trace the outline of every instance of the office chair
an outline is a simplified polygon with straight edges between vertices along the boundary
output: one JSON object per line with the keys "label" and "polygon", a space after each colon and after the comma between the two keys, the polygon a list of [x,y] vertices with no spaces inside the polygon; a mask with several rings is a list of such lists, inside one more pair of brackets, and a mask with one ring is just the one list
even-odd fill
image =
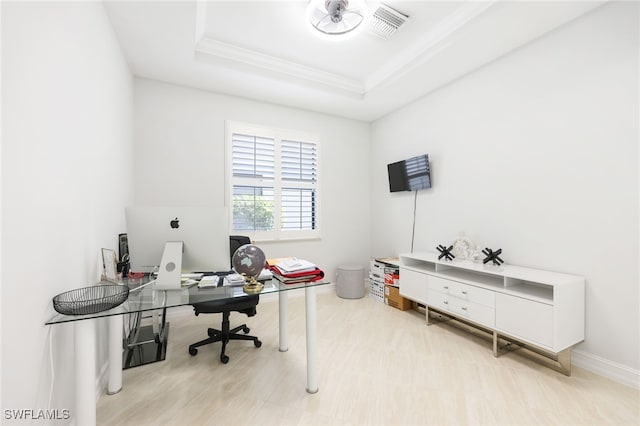
{"label": "office chair", "polygon": [[[252,340],[256,348],[261,347],[262,343],[257,337],[248,335],[250,330],[245,323],[230,330],[230,323],[229,318],[231,312],[239,312],[251,317],[257,314],[256,307],[259,301],[259,295],[249,295],[247,296],[224,300],[217,300],[193,304],[195,315],[197,316],[201,313],[223,313],[223,318],[221,330],[210,328],[207,329],[208,338],[190,345],[188,350],[190,355],[195,356],[198,352],[197,347],[216,342],[222,342],[222,346],[220,354],[220,361],[224,364],[228,363],[229,358],[225,353],[227,343],[231,340]],[[242,245],[252,243],[248,237],[240,236],[230,236],[230,252],[231,260],[237,248]],[[239,334],[240,329],[245,334]]]}

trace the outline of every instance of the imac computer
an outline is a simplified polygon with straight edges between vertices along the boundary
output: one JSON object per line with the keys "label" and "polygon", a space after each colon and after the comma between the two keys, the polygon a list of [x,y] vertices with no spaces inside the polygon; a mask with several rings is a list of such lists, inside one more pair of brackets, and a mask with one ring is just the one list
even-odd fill
{"label": "imac computer", "polygon": [[132,206],[125,209],[131,269],[131,271],[148,273],[158,271],[155,288],[159,290],[182,290],[181,277],[182,273],[229,271],[229,241],[227,209],[223,207],[197,206],[178,206],[174,207],[164,206]]}

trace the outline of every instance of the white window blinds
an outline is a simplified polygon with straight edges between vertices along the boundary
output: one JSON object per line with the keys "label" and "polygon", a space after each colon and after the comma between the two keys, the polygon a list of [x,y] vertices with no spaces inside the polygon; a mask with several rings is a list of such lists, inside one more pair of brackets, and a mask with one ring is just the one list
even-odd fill
{"label": "white window blinds", "polygon": [[231,173],[231,199],[233,211],[232,229],[260,240],[318,237],[319,233],[318,196],[318,145],[315,141],[289,137],[281,131],[266,129],[262,131],[230,131]]}
{"label": "white window blinds", "polygon": [[316,230],[316,216],[315,189],[282,188],[282,230]]}
{"label": "white window blinds", "polygon": [[234,177],[244,177],[273,179],[275,166],[274,162],[275,156],[274,152],[275,148],[275,143],[274,139],[240,134],[233,134],[232,149],[233,160],[232,167],[232,172]]}
{"label": "white window blinds", "polygon": [[312,143],[296,141],[282,140],[282,156],[281,171],[283,180],[305,182],[316,182],[317,165],[316,144]]}
{"label": "white window blinds", "polygon": [[316,144],[302,141],[283,140],[281,147],[281,175],[284,182],[281,194],[282,210],[282,230],[316,230],[316,192],[314,186],[317,179],[317,165]]}

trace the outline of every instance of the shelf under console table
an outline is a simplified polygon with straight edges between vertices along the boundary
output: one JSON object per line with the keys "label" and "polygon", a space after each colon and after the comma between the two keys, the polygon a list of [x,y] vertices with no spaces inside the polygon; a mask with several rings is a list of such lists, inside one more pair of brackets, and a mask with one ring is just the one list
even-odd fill
{"label": "shelf under console table", "polygon": [[509,265],[497,267],[466,261],[441,261],[436,253],[413,253],[400,255],[400,294],[404,297],[425,305],[427,325],[432,324],[431,317],[435,312],[439,317],[456,320],[465,326],[485,331],[492,337],[494,356],[498,356],[504,341],[509,349],[523,347],[551,361],[551,367],[570,376],[570,348],[584,340],[585,277]]}

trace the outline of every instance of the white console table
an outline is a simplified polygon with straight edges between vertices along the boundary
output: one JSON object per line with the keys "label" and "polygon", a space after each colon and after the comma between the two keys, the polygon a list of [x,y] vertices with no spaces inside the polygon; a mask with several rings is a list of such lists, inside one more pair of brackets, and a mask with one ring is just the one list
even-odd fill
{"label": "white console table", "polygon": [[400,255],[400,294],[404,297],[425,305],[427,324],[431,324],[430,310],[488,331],[492,334],[494,355],[498,357],[500,340],[515,341],[542,353],[556,362],[554,368],[570,376],[570,348],[584,339],[585,277],[509,265],[497,267],[469,261],[439,261],[437,253],[413,253]]}

